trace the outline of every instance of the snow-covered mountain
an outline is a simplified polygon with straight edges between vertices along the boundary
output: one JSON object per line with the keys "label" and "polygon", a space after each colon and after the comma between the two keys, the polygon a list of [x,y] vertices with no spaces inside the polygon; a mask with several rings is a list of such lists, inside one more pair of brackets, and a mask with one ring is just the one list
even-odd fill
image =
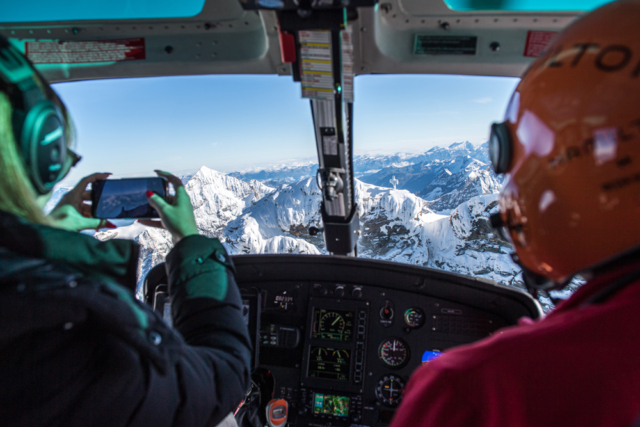
{"label": "snow-covered mountain", "polygon": [[[419,155],[360,156],[356,160],[362,173],[355,186],[362,232],[358,245],[358,256],[414,264],[492,280],[502,284],[521,287],[522,283],[519,267],[513,263],[509,255],[512,250],[509,244],[493,233],[488,221],[489,213],[496,209],[498,196],[502,183],[488,165],[484,148],[465,143],[457,143],[445,148],[437,147]],[[268,185],[257,179],[246,181],[238,177],[253,178],[248,174],[225,174],[204,167],[192,175],[182,178],[194,206],[196,221],[202,235],[219,237],[231,254],[285,253],[326,254],[322,236],[312,236],[307,232],[310,226],[322,227],[320,211],[321,193],[317,187],[313,165],[290,168],[288,177],[282,167],[264,174],[265,179],[278,185]],[[97,238],[106,239],[117,237],[133,238],[141,245],[139,275],[141,281],[153,266],[162,261],[173,245],[170,236],[165,230],[151,229],[134,224],[130,226],[95,234]],[[394,175],[400,183],[395,190],[388,182]],[[551,302],[543,300],[547,309]]]}
{"label": "snow-covered mountain", "polygon": [[226,224],[241,214],[244,209],[276,189],[267,186],[256,180],[246,182],[225,174],[203,167],[186,182],[185,188],[191,199],[194,209],[196,222],[202,234],[211,237],[219,237]]}
{"label": "snow-covered mountain", "polygon": [[228,175],[245,181],[254,180],[258,180],[266,184],[270,185],[287,184],[294,183],[306,177],[315,176],[318,169],[318,163],[309,162],[303,164],[283,165],[279,165],[263,169],[254,169],[247,171],[233,172]]}
{"label": "snow-covered mountain", "polygon": [[308,228],[312,225],[321,226],[320,213],[321,194],[314,178],[306,178],[292,185],[286,184],[250,206],[241,215],[229,223],[225,230],[223,241],[232,254],[253,253],[292,253],[321,254],[316,245],[321,244],[320,239],[304,239],[299,237],[303,235],[308,235]]}
{"label": "snow-covered mountain", "polygon": [[[488,223],[488,212],[497,205],[497,195],[477,196],[459,206],[448,215],[439,215],[429,208],[429,202],[405,190],[396,190],[356,181],[356,197],[361,218],[362,233],[358,248],[359,256],[414,264],[483,277],[507,284],[513,284],[519,271],[508,256],[509,246],[493,234]],[[202,167],[185,186],[195,207],[198,226],[202,234],[220,237],[230,253],[294,253],[317,254],[325,252],[323,238],[307,234],[310,226],[321,226],[320,208],[321,194],[314,178],[306,178],[294,184],[286,184],[277,189],[261,187],[253,194],[250,184]],[[141,247],[141,276],[164,257],[171,246],[170,236],[164,231],[148,229],[136,238]]]}
{"label": "snow-covered mountain", "polygon": [[435,211],[442,212],[448,212],[461,204],[479,195],[498,194],[502,187],[503,177],[498,177],[490,166],[468,156],[464,157],[461,156],[443,163],[448,163],[433,180],[417,194],[430,202],[428,206]]}
{"label": "snow-covered mountain", "polygon": [[499,193],[503,179],[494,173],[488,162],[486,151],[487,143],[476,147],[467,142],[465,143],[455,143],[446,148],[436,147],[417,157],[405,157],[403,162],[384,167],[376,172],[363,175],[359,178],[368,183],[380,186],[388,187],[394,184],[400,189],[405,189],[431,202],[429,205],[432,210],[444,213],[448,213],[459,205],[475,196]]}

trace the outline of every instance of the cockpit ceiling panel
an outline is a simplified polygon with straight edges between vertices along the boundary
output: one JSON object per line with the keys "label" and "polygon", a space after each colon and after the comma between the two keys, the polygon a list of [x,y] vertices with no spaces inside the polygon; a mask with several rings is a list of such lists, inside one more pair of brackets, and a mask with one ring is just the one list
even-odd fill
{"label": "cockpit ceiling panel", "polygon": [[[359,72],[410,74],[419,73],[509,76],[518,77],[535,58],[526,54],[528,39],[531,32],[553,34],[562,30],[576,18],[577,13],[501,13],[463,13],[450,10],[442,0],[427,2],[416,0],[393,0],[379,4],[376,10],[365,10],[360,15],[360,20],[370,24],[361,26],[367,31],[374,31],[376,43],[361,43],[363,63]],[[445,52],[421,51],[417,45],[418,41],[426,39],[435,40],[439,37],[445,45],[467,38],[474,39],[474,48],[463,52],[455,49]]]}
{"label": "cockpit ceiling panel", "polygon": [[196,18],[163,20],[106,21],[24,24],[0,24],[0,32],[25,53],[50,82],[59,82],[92,79],[184,75],[227,74],[289,74],[290,67],[281,63],[278,42],[277,21],[274,12],[245,12],[238,5],[235,18],[231,12],[225,14],[229,19]]}
{"label": "cockpit ceiling panel", "polygon": [[[292,75],[292,64],[283,62],[279,42],[279,26],[275,11],[242,10],[239,0],[206,0],[202,11],[194,17],[178,18],[47,22],[0,22],[0,32],[25,52],[51,82],[91,79],[181,75],[224,74],[265,74]],[[578,16],[577,12],[462,12],[450,10],[442,0],[381,0],[375,7],[358,8],[358,18],[349,22],[353,29],[354,74],[442,74],[520,76],[535,57],[526,53],[531,32],[546,37],[562,30]],[[440,39],[444,45],[451,42],[464,47],[451,51],[437,46]]]}

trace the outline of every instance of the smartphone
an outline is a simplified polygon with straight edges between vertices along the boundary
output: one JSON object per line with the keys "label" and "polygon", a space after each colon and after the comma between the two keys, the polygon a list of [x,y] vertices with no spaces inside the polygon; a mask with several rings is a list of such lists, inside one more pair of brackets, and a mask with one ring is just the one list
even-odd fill
{"label": "smartphone", "polygon": [[92,214],[94,218],[107,219],[138,219],[159,218],[158,213],[149,204],[145,193],[150,190],[164,198],[167,194],[167,180],[163,177],[146,177],[144,178],[131,178],[121,179],[99,180],[92,184]]}

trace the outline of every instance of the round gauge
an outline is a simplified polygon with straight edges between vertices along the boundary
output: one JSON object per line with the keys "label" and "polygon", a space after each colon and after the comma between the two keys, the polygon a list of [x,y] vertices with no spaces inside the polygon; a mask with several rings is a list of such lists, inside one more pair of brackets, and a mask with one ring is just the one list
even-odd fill
{"label": "round gauge", "polygon": [[335,312],[328,312],[324,314],[320,320],[320,331],[324,331],[334,333],[341,333],[344,331],[346,323],[342,316]]}
{"label": "round gauge", "polygon": [[405,385],[400,377],[393,375],[385,375],[379,382],[376,388],[376,396],[381,403],[387,406],[394,407],[400,403]]}
{"label": "round gauge", "polygon": [[404,317],[405,323],[412,328],[417,328],[421,327],[424,323],[425,319],[425,314],[421,309],[417,308],[410,308],[404,312]]}
{"label": "round gauge", "polygon": [[379,359],[388,366],[394,368],[398,368],[403,366],[409,361],[409,347],[404,341],[398,338],[388,338],[380,344],[379,351]]}

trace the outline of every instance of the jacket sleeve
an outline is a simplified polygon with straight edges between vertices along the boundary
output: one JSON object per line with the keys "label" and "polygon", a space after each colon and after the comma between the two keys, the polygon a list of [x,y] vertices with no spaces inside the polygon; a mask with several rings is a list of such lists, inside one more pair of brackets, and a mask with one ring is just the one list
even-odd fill
{"label": "jacket sleeve", "polygon": [[172,306],[173,325],[182,335],[187,344],[178,365],[177,371],[181,402],[180,407],[174,418],[174,425],[215,425],[237,407],[248,389],[250,377],[251,345],[247,327],[242,316],[242,302],[234,277],[234,268],[231,260],[218,239],[212,239],[201,236],[190,236],[181,240],[168,255],[166,262]]}
{"label": "jacket sleeve", "polygon": [[402,401],[393,419],[391,427],[413,426],[418,427],[467,427],[471,426],[478,427],[486,425],[475,408],[474,402],[467,394],[468,385],[459,387],[459,377],[446,370],[441,370],[431,366],[422,366],[412,374],[411,380],[403,394]]}

